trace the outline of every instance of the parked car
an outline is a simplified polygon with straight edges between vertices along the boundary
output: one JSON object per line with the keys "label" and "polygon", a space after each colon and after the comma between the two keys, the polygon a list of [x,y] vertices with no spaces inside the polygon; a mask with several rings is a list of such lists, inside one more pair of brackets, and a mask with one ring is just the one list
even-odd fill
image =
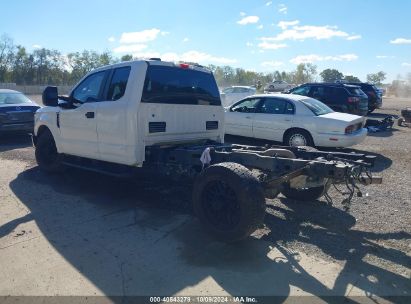
{"label": "parked car", "polygon": [[348,147],[362,142],[365,138],[367,134],[367,130],[363,127],[365,123],[365,118],[360,116],[343,113],[335,112],[325,104],[315,99],[303,96],[288,94],[263,94],[249,97],[238,102],[226,110],[225,115],[225,133],[227,134],[282,142],[286,145],[295,146]]}
{"label": "parked car", "polygon": [[353,114],[363,116],[367,115],[368,111],[368,96],[363,92],[359,86],[342,83],[307,83],[287,91],[290,93],[311,97],[320,101],[327,105],[334,110],[340,112]]}
{"label": "parked car", "polygon": [[280,80],[277,80],[267,84],[264,89],[264,92],[283,92],[283,91],[291,89],[293,86],[284,81]]}
{"label": "parked car", "polygon": [[229,106],[242,99],[248,96],[254,95],[256,93],[256,89],[255,87],[247,86],[230,86],[232,87],[225,88],[220,94],[222,105],[225,107]]}
{"label": "parked car", "polygon": [[377,108],[381,108],[382,106],[382,91],[375,86],[375,85],[367,83],[347,83],[349,84],[359,86],[364,93],[368,96],[368,113],[374,112],[373,111]]}
{"label": "parked car", "polygon": [[32,101],[22,93],[17,91],[6,89],[0,89],[0,133],[13,132],[32,132],[34,125],[34,113],[41,107]]}

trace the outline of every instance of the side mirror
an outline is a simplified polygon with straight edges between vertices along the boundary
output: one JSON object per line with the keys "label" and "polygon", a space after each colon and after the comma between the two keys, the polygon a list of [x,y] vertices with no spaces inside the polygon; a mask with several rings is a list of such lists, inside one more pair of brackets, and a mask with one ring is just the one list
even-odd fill
{"label": "side mirror", "polygon": [[56,86],[49,86],[47,87],[46,87],[42,94],[42,99],[43,105],[47,106],[51,106],[54,107],[58,105],[58,90]]}
{"label": "side mirror", "polygon": [[71,109],[73,108],[73,104],[68,100],[59,100],[58,102],[58,106],[63,109]]}

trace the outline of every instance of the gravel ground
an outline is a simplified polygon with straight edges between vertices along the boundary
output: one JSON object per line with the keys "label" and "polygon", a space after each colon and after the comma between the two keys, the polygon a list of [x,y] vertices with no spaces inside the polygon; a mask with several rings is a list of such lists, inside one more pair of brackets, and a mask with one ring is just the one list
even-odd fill
{"label": "gravel ground", "polygon": [[[355,269],[365,276],[376,276],[382,273],[391,275],[393,281],[409,279],[411,275],[410,267],[411,263],[411,145],[411,128],[395,126],[392,131],[372,134],[361,144],[352,149],[344,149],[344,151],[366,152],[378,156],[374,172],[383,176],[383,185],[372,185],[364,189],[364,193],[369,193],[366,197],[354,197],[350,213],[343,212],[339,202],[342,198],[332,190],[331,195],[336,198],[333,206],[327,205],[324,200],[304,204],[286,199],[280,195],[278,199],[268,201],[266,227],[256,233],[256,237],[286,246],[291,251],[298,251],[327,260],[335,261],[343,265],[347,271]],[[149,205],[158,208],[170,208],[183,213],[191,212],[189,190],[182,186],[171,187],[168,183],[160,184],[148,181],[140,181],[139,197]],[[21,160],[27,163],[27,168],[35,166],[34,152],[27,137],[1,137],[0,142],[0,158]],[[382,118],[389,114],[399,115],[401,109],[411,105],[411,99],[395,99],[385,98],[384,107],[371,114],[369,118]],[[136,184],[119,182],[110,178],[93,175],[93,182],[120,187],[123,195]],[[90,173],[75,172],[77,178],[88,180]],[[252,144],[259,142],[247,141]],[[37,95],[34,100],[40,100]]]}

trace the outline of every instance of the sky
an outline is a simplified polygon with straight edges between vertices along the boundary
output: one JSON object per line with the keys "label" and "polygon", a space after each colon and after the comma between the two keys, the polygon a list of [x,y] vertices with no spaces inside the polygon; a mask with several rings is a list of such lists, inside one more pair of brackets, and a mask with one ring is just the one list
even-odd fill
{"label": "sky", "polygon": [[354,75],[365,81],[367,74],[382,70],[387,73],[387,82],[411,72],[411,0],[342,0],[338,1],[324,0],[284,0],[280,1],[258,0],[171,0],[167,1],[95,0],[25,0],[3,1],[0,22],[0,34],[6,34],[12,38],[15,44],[25,46],[28,51],[41,47],[60,50],[63,54],[84,50],[111,51],[116,58],[128,53],[138,57],[159,57],[164,60],[197,62],[201,64],[229,65],[236,68],[242,68],[259,72],[288,71],[294,70],[297,64],[310,62],[316,65],[319,72],[327,68],[335,68],[347,75]]}

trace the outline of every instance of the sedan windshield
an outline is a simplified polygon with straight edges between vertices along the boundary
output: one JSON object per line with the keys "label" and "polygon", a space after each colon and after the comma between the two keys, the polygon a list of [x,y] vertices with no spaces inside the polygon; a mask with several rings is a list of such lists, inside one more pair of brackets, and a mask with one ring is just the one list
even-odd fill
{"label": "sedan windshield", "polygon": [[27,103],[31,103],[30,99],[25,96],[24,94],[20,93],[0,93],[0,105],[15,104]]}
{"label": "sedan windshield", "polygon": [[323,103],[315,99],[309,98],[305,99],[302,99],[301,102],[317,116],[324,115],[329,113],[334,112],[333,110]]}

